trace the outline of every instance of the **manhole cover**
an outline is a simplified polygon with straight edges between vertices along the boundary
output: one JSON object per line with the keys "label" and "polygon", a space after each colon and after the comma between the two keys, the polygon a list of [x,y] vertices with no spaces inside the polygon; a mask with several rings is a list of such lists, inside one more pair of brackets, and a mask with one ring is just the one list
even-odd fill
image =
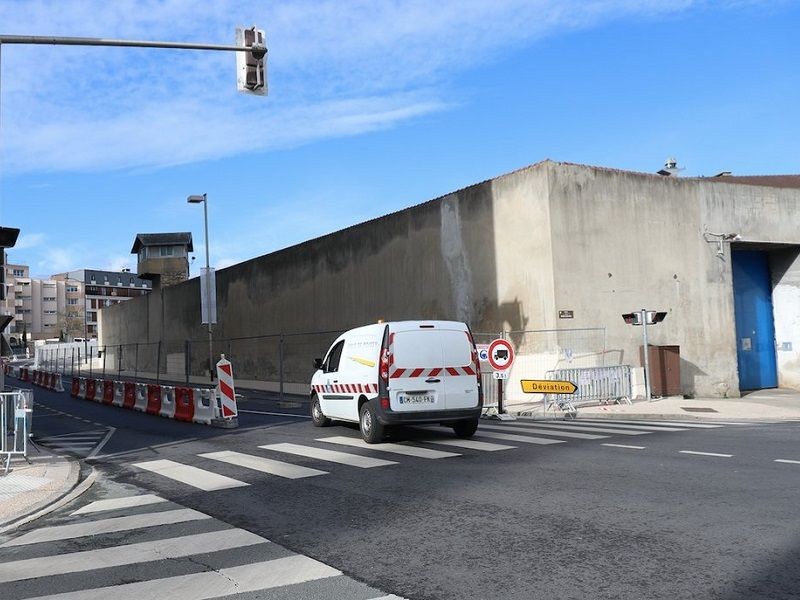
{"label": "manhole cover", "polygon": [[689,412],[712,413],[717,413],[716,409],[705,407],[681,407],[682,410]]}

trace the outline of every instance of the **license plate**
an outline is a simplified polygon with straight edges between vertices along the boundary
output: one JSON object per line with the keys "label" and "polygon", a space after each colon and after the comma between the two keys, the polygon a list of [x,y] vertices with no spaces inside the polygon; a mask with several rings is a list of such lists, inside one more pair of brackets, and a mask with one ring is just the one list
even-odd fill
{"label": "license plate", "polygon": [[431,394],[424,394],[404,395],[400,394],[398,397],[398,401],[401,405],[418,404],[431,404],[435,403],[435,396]]}

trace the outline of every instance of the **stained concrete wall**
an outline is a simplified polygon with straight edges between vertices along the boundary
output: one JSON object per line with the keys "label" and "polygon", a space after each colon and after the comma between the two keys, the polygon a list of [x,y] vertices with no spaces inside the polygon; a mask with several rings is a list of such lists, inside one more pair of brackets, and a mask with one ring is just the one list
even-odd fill
{"label": "stained concrete wall", "polygon": [[[738,384],[730,243],[723,244],[723,257],[716,256],[717,244],[704,239],[704,231],[741,234],[743,245],[800,244],[797,214],[800,190],[740,185],[707,179],[671,178],[546,161],[417,206],[221,270],[217,274],[219,320],[215,340],[298,332],[332,332],[285,338],[283,370],[288,381],[305,381],[310,375],[310,359],[322,355],[338,331],[380,319],[462,319],[476,332],[607,326],[607,364],[638,364],[641,329],[625,325],[620,314],[645,308],[669,311],[665,322],[650,329],[652,344],[680,345],[682,390],[687,394],[724,397],[738,395]],[[199,374],[208,365],[205,329],[199,324],[199,280],[194,279],[100,311],[102,344],[162,342],[162,365],[184,349],[184,340],[195,340],[191,347],[191,371]],[[274,381],[279,371],[278,336],[216,344],[214,351],[230,353],[241,377]],[[796,302],[798,266],[794,257],[775,286],[776,326],[782,341],[800,349]],[[780,355],[781,384],[796,385],[800,377],[796,352]],[[574,319],[559,320],[558,310],[573,310]],[[524,347],[533,337],[511,337]]]}
{"label": "stained concrete wall", "polygon": [[[646,308],[669,312],[664,322],[648,329],[650,344],[681,346],[681,384],[684,393],[705,396],[739,396],[730,243],[722,244],[724,256],[717,256],[718,243],[705,241],[704,231],[741,234],[741,248],[757,243],[759,248],[770,248],[762,243],[800,243],[797,215],[800,191],[739,185],[699,179],[668,179],[650,175],[573,165],[548,164],[557,310],[575,310],[574,326],[604,323],[608,328],[608,344],[623,363],[639,364],[642,328],[625,325],[620,314]],[[781,367],[781,381],[787,383],[800,373],[785,360]],[[792,300],[787,298],[781,311],[776,311],[776,323],[791,314]],[[797,340],[797,329],[790,329],[785,335]]]}
{"label": "stained concrete wall", "polygon": [[770,267],[773,283],[773,308],[775,320],[775,329],[777,360],[780,386],[800,389],[800,251],[797,247],[772,251],[770,258]]}
{"label": "stained concrete wall", "polygon": [[[427,319],[459,319],[469,322],[475,331],[499,331],[505,328],[519,329],[541,320],[552,304],[552,261],[549,250],[545,173],[539,168],[527,168],[497,180],[484,182],[432,201],[218,271],[217,276],[219,319],[214,335],[217,340],[270,334],[342,330],[378,320]],[[199,324],[199,294],[197,278],[177,285],[155,289],[151,295],[102,310],[102,345],[163,340],[162,359],[182,348],[183,340],[197,340],[192,346],[192,372],[204,369],[208,354],[204,330]],[[230,349],[240,376],[254,379],[276,379],[278,367],[277,338],[236,341]],[[285,338],[284,372],[289,380],[306,380],[310,375],[310,361],[323,353],[336,334]],[[217,344],[214,352],[227,351],[227,344]]]}

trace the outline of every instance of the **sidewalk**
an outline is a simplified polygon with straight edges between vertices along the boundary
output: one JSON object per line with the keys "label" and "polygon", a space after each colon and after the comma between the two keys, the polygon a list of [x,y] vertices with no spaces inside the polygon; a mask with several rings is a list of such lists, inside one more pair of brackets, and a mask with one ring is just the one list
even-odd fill
{"label": "sidewalk", "polygon": [[56,507],[50,506],[71,492],[78,483],[80,476],[80,465],[75,459],[56,456],[44,450],[40,453],[33,449],[29,453],[29,463],[22,458],[12,458],[11,466],[6,476],[0,468],[0,533],[14,528],[29,517]]}
{"label": "sidewalk", "polygon": [[[734,420],[738,421],[759,420],[800,420],[800,391],[787,389],[772,389],[746,393],[740,398],[711,398],[685,399],[679,396],[656,399],[650,402],[637,400],[630,404],[619,404],[578,407],[578,418],[685,420]],[[550,410],[545,415],[541,403],[509,406],[507,410],[509,414],[529,416],[535,418],[562,418],[563,412]]]}

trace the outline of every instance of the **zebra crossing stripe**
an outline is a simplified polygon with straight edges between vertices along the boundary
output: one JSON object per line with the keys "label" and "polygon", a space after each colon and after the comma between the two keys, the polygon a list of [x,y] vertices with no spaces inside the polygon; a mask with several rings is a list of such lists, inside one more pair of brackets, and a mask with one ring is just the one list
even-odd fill
{"label": "zebra crossing stripe", "polygon": [[687,422],[667,421],[632,420],[615,420],[593,419],[585,419],[581,418],[580,422],[603,423],[607,423],[613,426],[620,424],[643,425],[664,426],[673,426],[683,428],[698,428],[703,429],[720,428],[724,426],[720,424],[711,424]]}
{"label": "zebra crossing stripe", "polygon": [[396,462],[379,459],[335,451],[288,443],[278,443],[280,444],[263,445],[258,447],[265,449],[300,456],[362,468],[370,468],[397,464]]}
{"label": "zebra crossing stripe", "polygon": [[428,444],[438,444],[448,446],[484,451],[499,451],[517,448],[514,446],[496,444],[469,439],[422,439],[418,441]]}
{"label": "zebra crossing stripe", "polygon": [[342,436],[335,436],[327,438],[320,438],[315,441],[344,445],[381,452],[392,453],[427,459],[439,459],[460,456],[460,454],[435,450],[419,447],[390,443],[385,443],[370,445],[361,439]]}
{"label": "zebra crossing stripe", "polygon": [[198,456],[246,468],[273,475],[290,479],[297,479],[320,475],[324,475],[328,472],[292,464],[252,455],[230,451],[221,451],[219,452],[207,453],[198,455]]}
{"label": "zebra crossing stripe", "polygon": [[195,600],[203,600],[297,584],[341,575],[341,572],[322,563],[301,555],[293,556],[211,571],[92,589],[88,589],[37,597],[28,600],[107,600],[111,597],[115,600],[140,600],[144,598],[157,598],[161,600],[184,600],[189,597]]}
{"label": "zebra crossing stripe", "polygon": [[270,542],[264,538],[240,529],[225,530],[131,544],[85,551],[0,563],[0,583],[80,572],[167,559],[179,558],[201,553],[213,552]]}
{"label": "zebra crossing stripe", "polygon": [[195,467],[168,460],[157,460],[146,462],[131,465],[206,491],[212,491],[247,486],[247,483]]}
{"label": "zebra crossing stripe", "polygon": [[[531,433],[577,439],[604,439],[608,437],[607,435],[601,435],[595,434],[564,431],[559,431],[550,429],[519,426],[514,426],[513,432]],[[508,432],[509,428],[504,425],[491,425],[481,424],[480,427],[481,430],[485,429],[500,430]]]}
{"label": "zebra crossing stripe", "polygon": [[562,430],[581,431],[588,433],[604,433],[620,435],[643,435],[651,433],[650,431],[633,431],[616,428],[608,428],[591,425],[587,425],[583,426],[551,423],[539,423],[537,427]]}
{"label": "zebra crossing stripe", "polygon": [[481,437],[486,437],[510,441],[534,444],[545,445],[564,443],[564,440],[547,439],[530,436],[514,435],[491,431],[486,431],[481,427],[476,434]]}
{"label": "zebra crossing stripe", "polygon": [[137,529],[205,519],[210,519],[210,516],[191,509],[182,508],[174,510],[126,516],[88,522],[46,527],[34,530],[19,537],[0,545],[0,548],[71,539]]}
{"label": "zebra crossing stripe", "polygon": [[[686,429],[682,428],[663,426],[642,425],[617,423],[608,424],[608,425],[617,429],[638,430],[644,430],[649,432],[660,431],[666,431],[670,432],[685,431]],[[586,427],[602,426],[607,425],[599,422],[587,422]],[[581,423],[584,421],[580,420],[575,423]]]}
{"label": "zebra crossing stripe", "polygon": [[133,496],[95,501],[71,513],[72,516],[76,515],[97,512],[129,508],[165,502],[167,500],[151,494],[144,494],[137,496]]}

